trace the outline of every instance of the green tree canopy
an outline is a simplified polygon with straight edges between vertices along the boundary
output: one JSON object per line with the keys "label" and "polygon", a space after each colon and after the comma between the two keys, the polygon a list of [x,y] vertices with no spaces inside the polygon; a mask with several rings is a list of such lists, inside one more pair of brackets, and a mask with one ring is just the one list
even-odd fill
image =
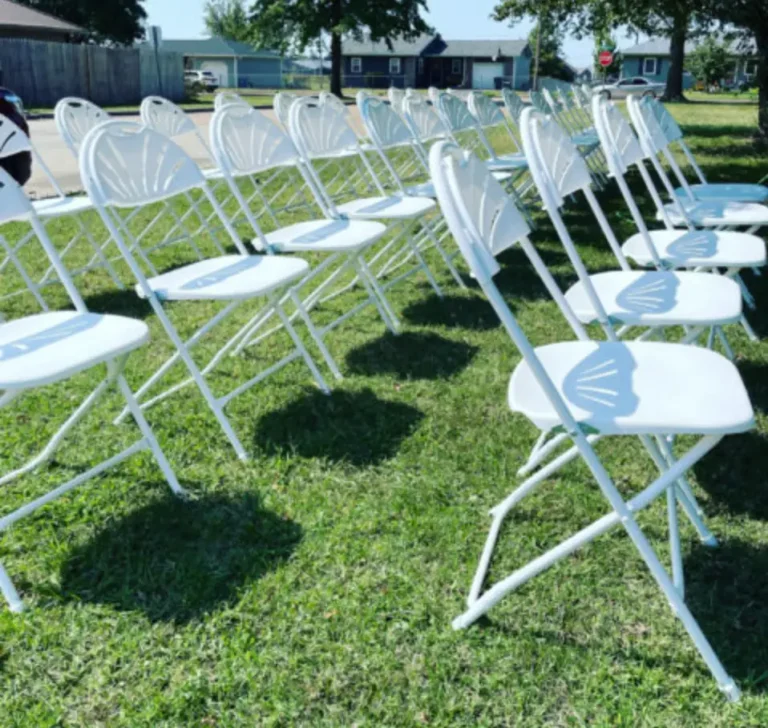
{"label": "green tree canopy", "polygon": [[709,36],[688,55],[687,62],[687,67],[697,80],[703,82],[708,89],[711,85],[719,84],[732,71],[733,65],[728,46],[721,43],[714,37]]}
{"label": "green tree canopy", "polygon": [[204,9],[204,23],[207,31],[210,35],[237,41],[248,42],[251,38],[252,34],[245,0],[207,0]]}
{"label": "green tree canopy", "polygon": [[14,0],[21,4],[52,15],[80,26],[91,32],[94,40],[101,42],[110,42],[120,44],[131,44],[143,36],[143,22],[146,18],[146,12],[142,4],[143,0]]}
{"label": "green tree canopy", "polygon": [[429,26],[421,16],[421,10],[427,10],[426,0],[255,0],[250,20],[254,39],[260,46],[284,49],[291,48],[301,51],[316,41],[323,34],[331,35],[331,89],[336,95],[341,95],[341,40],[345,34],[361,40],[366,29],[372,41],[389,41],[395,38],[411,39],[429,30]]}

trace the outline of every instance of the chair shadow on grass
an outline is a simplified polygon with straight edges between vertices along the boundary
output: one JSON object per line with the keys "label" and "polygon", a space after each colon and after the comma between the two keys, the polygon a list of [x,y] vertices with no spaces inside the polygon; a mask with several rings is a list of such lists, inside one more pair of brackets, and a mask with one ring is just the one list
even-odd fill
{"label": "chair shadow on grass", "polygon": [[348,353],[346,359],[347,365],[352,373],[366,376],[391,375],[400,380],[417,379],[424,380],[447,379],[467,367],[477,352],[477,347],[461,342],[454,341],[435,334],[422,332],[405,332],[397,336],[388,332],[383,335],[366,343]]}
{"label": "chair shadow on grass", "polygon": [[302,537],[302,528],[297,524],[263,508],[257,496],[249,494],[236,496],[210,495],[187,501],[168,496],[109,523],[89,542],[74,550],[61,571],[61,592],[67,600],[107,605],[122,611],[141,611],[152,621],[186,623],[234,602],[240,588],[276,569],[291,555]]}
{"label": "chair shadow on grass", "polygon": [[357,468],[378,464],[396,455],[401,443],[413,433],[424,416],[420,410],[405,403],[380,399],[371,390],[347,391],[337,389],[327,396],[315,390],[306,392],[285,406],[262,417],[256,424],[255,438],[256,446],[268,455],[297,456],[351,464]]}
{"label": "chair shadow on grass", "polygon": [[420,326],[441,326],[480,331],[487,331],[500,327],[500,322],[489,302],[485,298],[454,295],[447,295],[442,298],[432,295],[411,304],[404,309],[402,316],[412,324]]}
{"label": "chair shadow on grass", "polygon": [[768,547],[735,539],[722,541],[715,550],[699,544],[685,557],[686,601],[727,670],[747,693],[764,693],[768,688],[768,575]]}

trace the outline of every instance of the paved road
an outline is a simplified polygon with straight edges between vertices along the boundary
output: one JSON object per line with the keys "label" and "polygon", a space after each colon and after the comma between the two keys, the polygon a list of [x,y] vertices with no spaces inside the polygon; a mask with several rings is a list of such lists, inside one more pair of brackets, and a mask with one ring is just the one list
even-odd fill
{"label": "paved road", "polygon": [[[34,120],[29,123],[31,136],[38,151],[64,191],[68,193],[83,190],[76,159],[62,141],[57,131],[53,120]],[[28,194],[35,199],[54,195],[55,191],[39,167],[35,167],[31,178],[25,187]],[[193,135],[189,134],[177,140],[186,151],[202,166],[211,166],[212,163],[202,145]],[[191,117],[200,128],[204,138],[208,139],[208,127],[212,114],[208,113],[193,113]],[[351,121],[357,133],[362,133],[363,127],[356,107],[349,107]],[[121,117],[120,120],[139,122],[139,117]],[[274,112],[270,109],[262,111],[274,120]]]}

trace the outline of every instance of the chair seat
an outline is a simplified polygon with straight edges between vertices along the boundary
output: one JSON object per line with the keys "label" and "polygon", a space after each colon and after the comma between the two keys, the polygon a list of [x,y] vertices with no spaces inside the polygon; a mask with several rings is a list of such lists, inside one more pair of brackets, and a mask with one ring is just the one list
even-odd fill
{"label": "chair seat", "polygon": [[[731,231],[698,230],[685,232],[677,230],[655,230],[649,232],[652,243],[660,260],[677,267],[736,267],[740,268],[765,266],[766,261],[766,250],[764,241],[756,235]],[[653,261],[642,234],[638,233],[628,239],[621,248],[625,256],[643,266],[653,265]]]}
{"label": "chair seat", "polygon": [[[742,183],[708,183],[689,185],[696,199],[702,201],[720,200],[741,202],[762,203],[768,201],[768,186],[758,184]],[[682,188],[678,188],[675,193],[683,199],[687,198],[687,192]]]}
{"label": "chair seat", "polygon": [[337,210],[342,216],[354,219],[367,219],[371,220],[388,219],[411,219],[420,217],[434,210],[437,204],[431,199],[419,197],[410,197],[392,196],[390,197],[374,197],[355,200],[337,206]]}
{"label": "chair seat", "polygon": [[[563,398],[576,421],[603,434],[726,434],[746,431],[754,425],[754,413],[744,385],[735,366],[720,354],[701,347],[654,342],[629,342],[625,343],[580,341],[559,343],[536,348],[535,352],[552,382]],[[514,371],[509,382],[508,401],[510,408],[525,415],[543,431],[550,431],[562,423],[527,363],[523,360]]]}
{"label": "chair seat", "polygon": [[[309,269],[308,263],[301,258],[260,255],[227,255],[201,261],[158,275],[148,280],[151,289],[162,300],[229,300],[246,299],[263,295],[281,288],[306,275]],[[141,289],[137,284],[136,288],[137,294],[143,297]]]}
{"label": "chair seat", "polygon": [[[408,195],[435,198],[436,194],[434,186],[432,182],[425,182],[420,184],[414,185],[407,188]],[[508,172],[502,172],[498,171],[491,174],[497,182],[504,182],[510,179],[513,176]]]}
{"label": "chair seat", "polygon": [[343,220],[315,220],[295,224],[269,233],[265,236],[268,242],[276,251],[285,252],[313,251],[336,252],[351,252],[365,248],[377,240],[386,233],[386,226],[378,222]]}
{"label": "chair seat", "polygon": [[32,206],[39,217],[46,218],[74,215],[94,209],[94,205],[87,195],[79,195],[70,197],[54,197],[41,200],[32,201]]}
{"label": "chair seat", "polygon": [[[760,204],[718,200],[700,201],[680,200],[681,205],[694,225],[701,227],[728,226],[739,226],[768,225],[768,207]],[[674,204],[670,203],[664,206],[670,219],[674,225],[683,226],[687,224],[683,217],[678,213]],[[662,219],[661,214],[657,212],[657,219]]]}
{"label": "chair seat", "polygon": [[486,164],[489,170],[496,171],[524,169],[528,169],[528,161],[521,152],[520,154],[511,154],[499,156],[492,159],[486,160]]}
{"label": "chair seat", "polygon": [[61,311],[39,314],[0,324],[0,389],[26,389],[54,383],[101,363],[110,360],[139,347],[149,341],[149,330],[146,324],[137,320],[120,316]]}
{"label": "chair seat", "polygon": [[586,131],[578,133],[571,137],[572,142],[577,146],[582,147],[596,147],[601,143],[596,132],[592,131]]}
{"label": "chair seat", "polygon": [[224,179],[224,174],[220,169],[216,168],[207,168],[201,170],[204,176],[207,181],[213,181],[220,180]]}
{"label": "chair seat", "polygon": [[[742,313],[740,287],[733,279],[702,272],[614,271],[592,275],[590,279],[607,314],[618,323],[643,326],[704,325],[720,325],[738,321]],[[596,321],[596,315],[583,284],[578,281],[564,296],[581,322],[590,323]]]}

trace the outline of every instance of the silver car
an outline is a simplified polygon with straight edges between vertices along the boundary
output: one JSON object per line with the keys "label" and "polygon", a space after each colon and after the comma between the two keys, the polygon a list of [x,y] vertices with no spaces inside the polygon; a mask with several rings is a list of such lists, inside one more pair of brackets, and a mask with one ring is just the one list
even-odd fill
{"label": "silver car", "polygon": [[666,87],[665,83],[654,82],[642,77],[623,78],[614,83],[597,85],[593,88],[594,93],[600,94],[609,99],[622,99],[631,94],[638,94],[655,97],[664,95]]}

